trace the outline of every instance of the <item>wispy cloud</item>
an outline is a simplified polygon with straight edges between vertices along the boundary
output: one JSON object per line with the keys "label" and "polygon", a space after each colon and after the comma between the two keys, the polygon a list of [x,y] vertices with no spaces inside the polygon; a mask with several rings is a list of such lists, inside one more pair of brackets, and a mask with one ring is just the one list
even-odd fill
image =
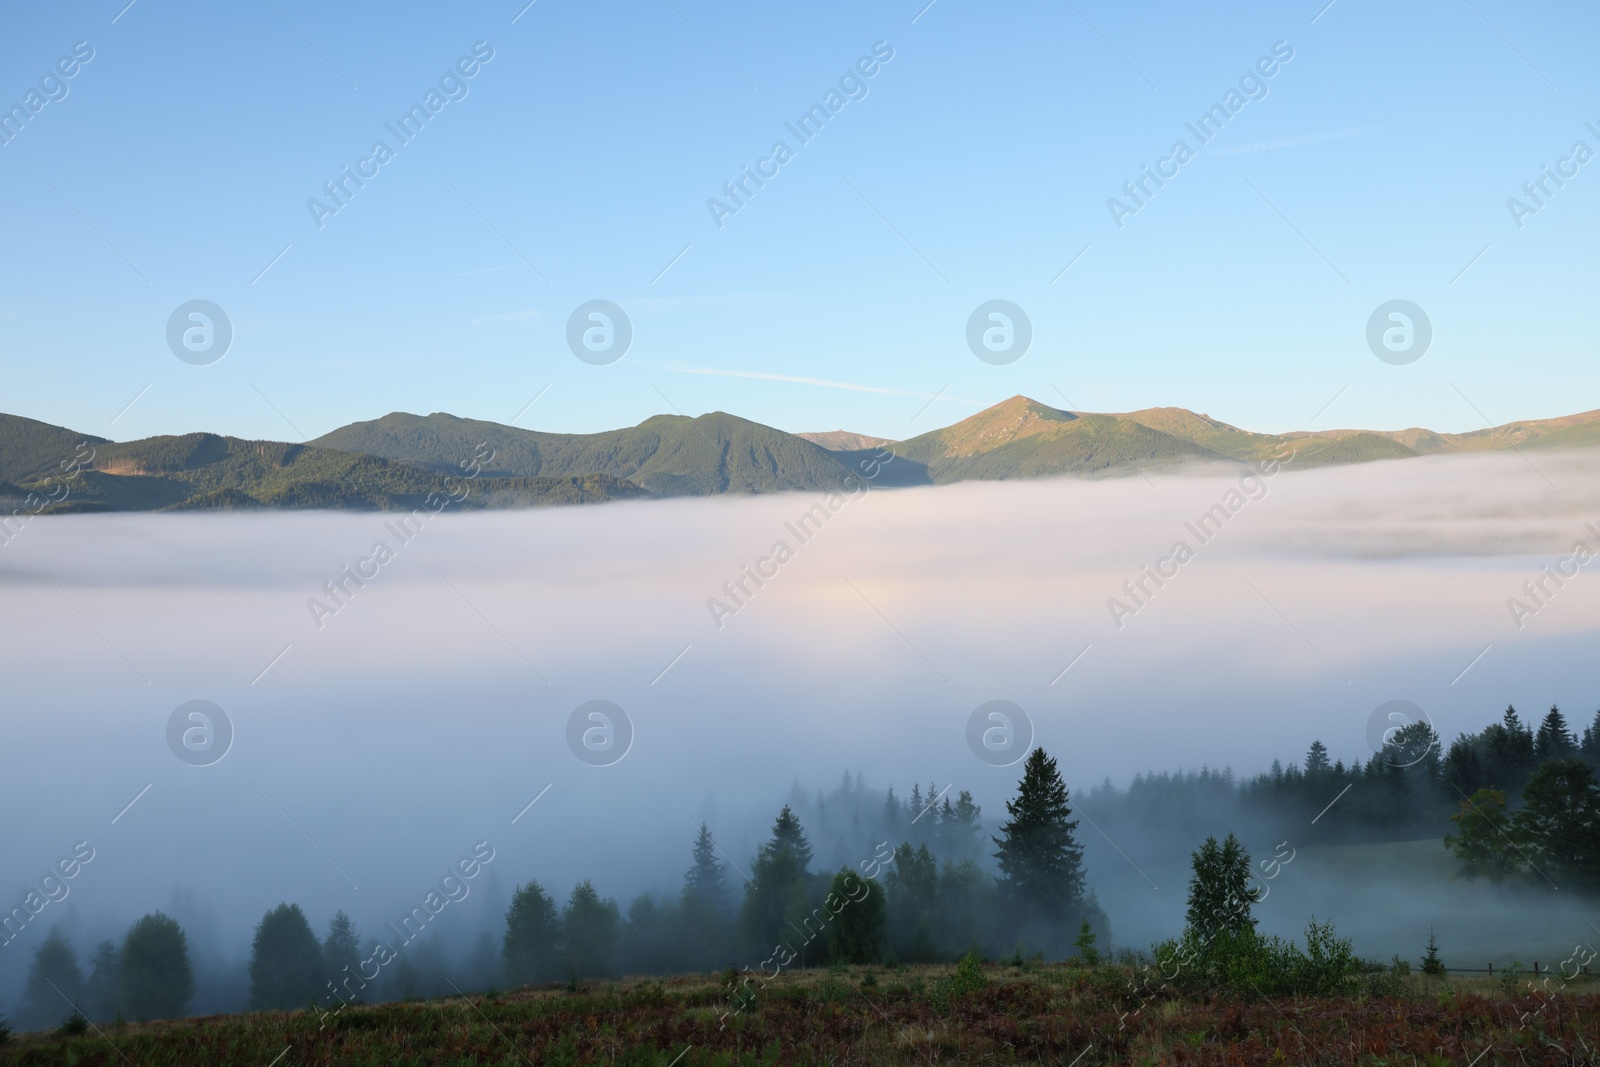
{"label": "wispy cloud", "polygon": [[937,395],[932,393],[820,379],[803,376],[765,372],[734,370],[714,368],[691,368],[632,362],[636,365],[674,373],[783,382],[849,391],[926,399]]}
{"label": "wispy cloud", "polygon": [[1380,128],[1379,124],[1346,129],[1294,136],[1213,150],[1217,156],[1251,153],[1305,145],[1364,135]]}

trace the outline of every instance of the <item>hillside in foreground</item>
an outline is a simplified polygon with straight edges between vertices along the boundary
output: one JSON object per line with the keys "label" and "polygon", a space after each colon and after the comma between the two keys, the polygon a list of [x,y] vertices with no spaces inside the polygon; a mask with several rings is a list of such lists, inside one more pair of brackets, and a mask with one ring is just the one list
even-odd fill
{"label": "hillside in foreground", "polygon": [[1586,978],[1548,996],[1493,979],[1405,977],[1347,995],[1313,998],[1175,996],[1155,983],[1143,993],[1130,966],[988,965],[976,976],[948,967],[854,967],[784,973],[766,985],[744,1011],[731,1015],[730,975],[628,980],[350,1007],[326,1015],[314,1010],[223,1016],[144,1024],[121,1024],[72,1036],[50,1033],[25,1035],[0,1048],[0,1067],[310,1063],[367,1067],[415,1065],[631,1065],[661,1067],[862,1063],[911,1066],[946,1063],[1089,1065],[1114,1064],[1265,1065],[1302,1064],[1570,1064],[1587,1062],[1600,1041],[1600,996]]}

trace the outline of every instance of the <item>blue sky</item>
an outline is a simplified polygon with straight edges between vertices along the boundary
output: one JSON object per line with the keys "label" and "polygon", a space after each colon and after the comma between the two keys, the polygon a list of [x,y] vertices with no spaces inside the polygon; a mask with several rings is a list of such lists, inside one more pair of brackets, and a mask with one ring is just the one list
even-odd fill
{"label": "blue sky", "polygon": [[[18,105],[80,40],[94,53],[0,151],[7,253],[0,261],[0,409],[119,439],[196,429],[293,441],[394,410],[441,411],[549,430],[590,431],[635,423],[657,412],[726,410],[792,431],[844,428],[899,438],[953,421],[1015,393],[1091,411],[1182,405],[1249,428],[1424,425],[1455,431],[1600,407],[1592,316],[1600,161],[1587,163],[1518,227],[1506,204],[1581,141],[1600,151],[1594,9],[1566,3],[1531,11],[1497,0],[1386,6],[1360,1],[1129,8],[1092,0],[983,6],[960,0],[738,7],[691,0],[392,5],[250,0],[228,5],[98,2],[10,11],[0,45],[0,106]],[[564,340],[569,313],[594,298],[614,301],[630,315],[635,337],[624,360],[600,367],[576,359]],[[1364,342],[1368,315],[1392,298],[1415,301],[1433,321],[1432,347],[1410,366],[1381,363]],[[225,359],[200,367],[176,359],[164,340],[168,316],[192,298],[222,306],[235,332]],[[1022,306],[1035,334],[1023,359],[1000,367],[976,359],[964,340],[969,314],[991,298]],[[1186,129],[1279,42],[1294,53],[1206,145]],[[408,144],[386,130],[480,42],[494,53]],[[894,53],[808,144],[786,130],[880,42]],[[1196,155],[1119,229],[1106,202],[1183,139]],[[320,229],[306,202],[381,139],[395,154]],[[706,202],[781,139],[794,155],[719,229]]]}

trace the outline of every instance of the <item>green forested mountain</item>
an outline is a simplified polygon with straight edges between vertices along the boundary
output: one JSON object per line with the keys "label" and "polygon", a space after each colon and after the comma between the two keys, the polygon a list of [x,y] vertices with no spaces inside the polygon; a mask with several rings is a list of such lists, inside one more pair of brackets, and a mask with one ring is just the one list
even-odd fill
{"label": "green forested mountain", "polygon": [[660,496],[839,488],[851,470],[838,455],[797,436],[716,411],[694,419],[678,416],[658,415],[634,427],[593,434],[545,433],[436,413],[425,417],[401,413],[340,428],[311,443],[325,447],[378,456],[426,470],[450,471],[482,441],[495,450],[495,458],[484,473],[509,476],[560,476],[601,473],[633,482]]}
{"label": "green forested mountain", "polygon": [[106,439],[14,415],[0,414],[0,481],[15,483],[35,480],[62,469],[62,463],[70,463],[77,454],[80,443],[95,447]]}
{"label": "green forested mountain", "polygon": [[1075,475],[1092,476],[1171,466],[1185,461],[1222,460],[1229,458],[1187,439],[1150,428],[1125,417],[1064,412],[1019,395],[946,428],[924,434],[893,446],[896,452],[926,465],[929,478],[936,483],[973,479],[991,480]]}
{"label": "green forested mountain", "polygon": [[398,413],[342,427],[304,446],[193,433],[121,443],[16,416],[0,415],[0,505],[38,510],[41,491],[60,496],[56,477],[74,461],[93,456],[72,479],[69,495],[47,510],[175,510],[255,508],[413,508],[460,480],[476,455],[482,468],[461,508],[522,507],[634,498],[840,489],[852,474],[881,487],[1062,476],[1095,477],[1178,470],[1187,464],[1228,464],[1278,457],[1299,469],[1437,454],[1600,445],[1600,410],[1455,435],[1415,428],[1396,431],[1339,430],[1258,434],[1182,408],[1155,408],[1121,414],[1072,413],[1018,395],[944,428],[895,443],[845,430],[798,436],[717,411],[697,418],[659,415],[632,427],[592,434],[545,433],[439,413],[426,416]]}
{"label": "green forested mountain", "polygon": [[[33,491],[58,501],[48,509],[56,512],[318,508],[397,509],[428,508],[431,493],[458,501],[449,506],[468,509],[582,503],[647,496],[638,486],[600,474],[536,478],[476,477],[415,469],[377,457],[280,442],[253,441],[198,433],[122,443],[97,441],[91,464],[62,484],[24,478],[10,495],[14,498]],[[75,437],[64,455],[72,456],[80,438]]]}

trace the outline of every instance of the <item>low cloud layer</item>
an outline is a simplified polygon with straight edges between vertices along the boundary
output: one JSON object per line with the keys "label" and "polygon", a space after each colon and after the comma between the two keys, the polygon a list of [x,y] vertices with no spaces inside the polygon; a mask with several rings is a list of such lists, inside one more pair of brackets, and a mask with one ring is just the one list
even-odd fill
{"label": "low cloud layer", "polygon": [[[992,830],[1018,771],[981,762],[967,746],[968,717],[981,702],[1004,698],[1022,707],[1074,790],[1150,769],[1228,765],[1250,774],[1320,738],[1337,758],[1367,758],[1367,718],[1387,699],[1415,700],[1445,738],[1479,728],[1512,702],[1533,713],[1557,702],[1581,725],[1593,710],[1592,643],[1600,622],[1600,579],[1572,559],[1579,542],[1600,553],[1600,479],[1588,454],[1425,459],[1241,479],[1237,474],[962,485],[823,498],[798,495],[690,500],[438,517],[408,532],[383,513],[38,518],[0,550],[6,639],[7,849],[19,886],[86,839],[97,850],[57,909],[89,934],[117,929],[145,909],[189,907],[196,938],[238,955],[260,913],[286,898],[323,917],[342,906],[370,926],[411,907],[447,866],[485,839],[498,851],[473,905],[491,914],[516,882],[538,876],[561,893],[584,876],[615,896],[674,882],[701,819],[742,864],[795,784],[812,793],[850,769],[876,785],[936,781],[974,792]],[[168,719],[189,700],[214,702],[233,725],[232,750],[210,767],[185,764],[168,747]],[[568,746],[572,711],[594,698],[615,702],[632,722],[631,751],[612,766],[587,765]],[[1181,872],[1184,857],[1141,855],[1139,841],[1116,842],[1130,857]],[[1084,827],[1093,863],[1122,863]],[[1107,898],[1114,926],[1144,927]]]}

